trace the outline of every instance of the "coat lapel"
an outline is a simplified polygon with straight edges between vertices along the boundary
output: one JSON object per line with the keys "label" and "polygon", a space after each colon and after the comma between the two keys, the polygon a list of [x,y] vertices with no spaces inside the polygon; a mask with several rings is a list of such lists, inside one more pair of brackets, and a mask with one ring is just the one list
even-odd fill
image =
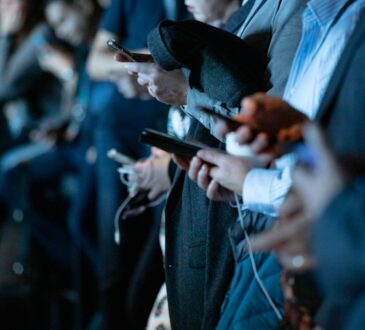
{"label": "coat lapel", "polygon": [[[348,43],[344,52],[333,74],[332,78],[324,96],[316,118],[317,120],[322,122],[329,114],[332,108],[332,103],[334,99],[336,94],[344,80],[344,76],[348,70],[350,64],[354,53],[359,44],[362,43],[365,37],[365,10],[361,16],[358,22],[354,32]],[[361,70],[364,68],[358,68]]]}
{"label": "coat lapel", "polygon": [[259,10],[265,3],[268,0],[256,0],[255,3],[252,8],[250,12],[245,21],[240,29],[240,33],[241,32],[245,31],[247,27],[256,14]]}

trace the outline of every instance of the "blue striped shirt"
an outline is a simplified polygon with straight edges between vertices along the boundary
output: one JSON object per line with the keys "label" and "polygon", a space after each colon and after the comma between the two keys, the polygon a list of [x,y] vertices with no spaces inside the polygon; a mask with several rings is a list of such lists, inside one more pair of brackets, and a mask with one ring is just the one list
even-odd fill
{"label": "blue striped shirt", "polygon": [[[303,29],[301,41],[294,59],[284,95],[284,99],[296,108],[304,113],[310,118],[315,118],[317,112],[324,93],[327,87],[337,64],[349,39],[353,32],[365,4],[365,0],[310,0],[303,14]],[[291,185],[291,171],[295,162],[293,156],[287,155],[276,161],[276,170],[256,169],[250,171],[245,180],[243,188],[243,195],[245,208],[275,216]]]}

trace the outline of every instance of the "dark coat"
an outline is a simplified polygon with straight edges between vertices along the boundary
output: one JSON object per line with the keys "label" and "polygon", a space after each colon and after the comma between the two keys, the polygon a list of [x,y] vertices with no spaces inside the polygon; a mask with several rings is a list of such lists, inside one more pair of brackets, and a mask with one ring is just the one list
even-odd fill
{"label": "dark coat", "polygon": [[365,286],[364,280],[365,276],[365,263],[364,259],[365,243],[365,225],[364,221],[365,207],[365,180],[362,179],[345,188],[331,203],[321,218],[316,224],[314,234],[314,249],[318,262],[318,278],[326,298],[317,320],[328,329],[352,329],[363,329],[365,320],[364,308]]}
{"label": "dark coat", "polygon": [[[244,222],[242,225],[239,220],[230,230],[229,233],[236,263],[235,272],[227,295],[222,307],[221,317],[216,330],[241,329],[253,329],[268,330],[278,328],[280,321],[264,294],[256,279],[254,279],[254,274],[251,259],[249,254],[250,250],[242,226],[244,227],[246,232],[249,236],[271,228],[275,222],[276,218],[265,217],[260,214],[244,210],[243,215]],[[281,268],[278,262],[274,256],[266,253],[254,253],[253,258],[259,276],[261,281],[273,302],[278,310],[283,314],[283,304],[284,298],[280,284]]]}
{"label": "dark coat", "polygon": [[[219,203],[210,201],[205,197],[205,193],[194,183],[189,180],[185,173],[177,171],[165,210],[166,218],[166,280],[168,293],[170,314],[173,329],[182,330],[215,329],[220,317],[220,309],[233,275],[234,263],[227,233],[229,226],[233,224],[237,216],[237,211],[225,203]],[[285,0],[281,1],[270,0],[256,2],[244,24],[242,37],[265,58],[264,62],[268,86],[272,86],[271,92],[275,95],[281,95],[284,89],[289,72],[291,63],[300,38],[301,30],[301,13],[306,1],[302,0]],[[212,137],[207,129],[201,124],[194,120],[189,135],[213,147],[224,147],[219,141]]]}
{"label": "dark coat", "polygon": [[[365,154],[365,132],[364,128],[365,118],[364,104],[365,100],[365,73],[364,69],[365,63],[365,13],[363,13],[351,38],[348,43],[336,68],[326,92],[318,113],[317,119],[325,128],[330,143],[336,153],[343,155]],[[316,244],[321,258],[321,268],[326,268],[330,273],[328,285],[332,288],[328,291],[336,295],[328,294],[318,318],[326,329],[354,329],[352,328],[342,327],[344,312],[343,306],[348,306],[348,287],[345,294],[336,296],[337,287],[333,283],[341,283],[345,279],[349,283],[357,284],[359,279],[363,283],[363,276],[358,276],[356,282],[351,282],[355,275],[348,269],[356,264],[356,258],[363,259],[363,248],[361,254],[357,254],[357,248],[352,245],[353,235],[363,231],[357,227],[360,223],[351,225],[346,222],[350,219],[346,212],[352,210],[357,213],[358,221],[363,220],[362,205],[357,210],[354,204],[345,208],[342,202],[334,207],[330,217],[326,217],[327,221],[321,223],[321,230]],[[337,232],[330,240],[329,236],[341,223],[344,229]],[[333,265],[333,253],[336,254],[336,263]],[[359,263],[357,267],[364,267],[363,263]],[[338,249],[338,242],[341,242],[341,249]],[[358,240],[362,245],[364,241]]]}

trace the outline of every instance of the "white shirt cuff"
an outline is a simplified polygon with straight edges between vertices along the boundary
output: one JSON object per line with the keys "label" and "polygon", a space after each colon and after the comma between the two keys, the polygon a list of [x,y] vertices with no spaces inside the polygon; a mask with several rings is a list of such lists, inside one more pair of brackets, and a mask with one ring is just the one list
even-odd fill
{"label": "white shirt cuff", "polygon": [[266,214],[272,216],[278,216],[278,210],[284,199],[291,185],[291,179],[284,175],[283,170],[275,169],[270,170],[266,169],[252,169],[247,175],[243,184],[243,191],[242,189],[243,196],[244,208],[252,211]]}

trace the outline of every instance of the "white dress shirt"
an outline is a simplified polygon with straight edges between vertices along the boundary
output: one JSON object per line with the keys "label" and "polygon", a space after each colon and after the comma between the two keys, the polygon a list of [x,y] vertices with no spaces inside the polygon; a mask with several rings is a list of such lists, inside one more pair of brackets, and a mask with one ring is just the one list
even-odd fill
{"label": "white dress shirt", "polygon": [[[310,0],[303,14],[303,31],[302,38],[295,56],[283,98],[295,108],[306,114],[309,118],[314,119],[316,115],[323,96],[338,62],[347,43],[354,30],[359,17],[364,7],[365,0],[354,1],[348,0]],[[285,198],[292,184],[291,173],[295,163],[294,155],[286,155],[274,162],[274,169],[252,169],[247,175],[243,185],[243,196],[244,208],[274,216],[278,216],[278,210]]]}

